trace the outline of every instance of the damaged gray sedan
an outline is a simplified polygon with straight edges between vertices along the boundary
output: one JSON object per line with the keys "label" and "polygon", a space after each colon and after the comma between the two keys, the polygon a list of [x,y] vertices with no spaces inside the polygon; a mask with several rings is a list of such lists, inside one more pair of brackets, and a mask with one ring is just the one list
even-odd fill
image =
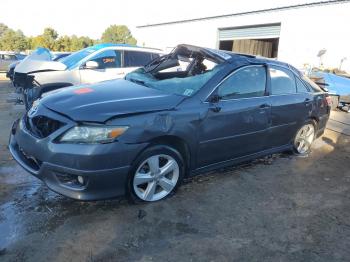
{"label": "damaged gray sedan", "polygon": [[254,57],[187,45],[180,45],[168,55],[158,58],[146,66],[128,74],[125,79],[102,82],[97,84],[63,88],[37,101],[26,115],[14,123],[10,137],[9,148],[15,160],[26,170],[43,181],[53,191],[75,199],[86,200],[104,199],[127,194],[134,200],[155,201],[165,198],[178,187],[184,177],[249,160],[269,154],[292,149],[299,154],[307,154],[314,139],[323,134],[329,116],[330,106],[327,94],[288,64]]}

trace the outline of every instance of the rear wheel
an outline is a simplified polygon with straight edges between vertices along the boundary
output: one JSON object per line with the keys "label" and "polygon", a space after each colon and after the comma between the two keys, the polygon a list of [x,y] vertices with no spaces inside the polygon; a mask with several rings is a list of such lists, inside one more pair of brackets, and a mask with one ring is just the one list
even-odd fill
{"label": "rear wheel", "polygon": [[133,166],[129,176],[128,191],[133,200],[136,200],[152,202],[163,199],[175,191],[181,182],[184,174],[184,162],[182,156],[174,149],[167,146],[154,146],[144,151],[138,158]]}
{"label": "rear wheel", "polygon": [[298,130],[294,140],[294,149],[297,154],[302,155],[309,153],[311,149],[312,142],[314,141],[315,137],[315,125],[313,122],[309,122],[305,124]]}

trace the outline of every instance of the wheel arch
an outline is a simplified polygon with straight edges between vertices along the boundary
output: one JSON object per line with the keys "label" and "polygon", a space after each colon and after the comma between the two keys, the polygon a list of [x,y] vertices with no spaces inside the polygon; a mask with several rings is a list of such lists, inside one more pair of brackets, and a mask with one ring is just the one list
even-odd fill
{"label": "wheel arch", "polygon": [[187,174],[191,166],[191,152],[189,144],[182,138],[179,137],[174,135],[164,135],[152,139],[149,141],[150,143],[148,147],[158,145],[164,145],[169,146],[175,149],[180,153],[183,158],[186,165],[185,169]]}

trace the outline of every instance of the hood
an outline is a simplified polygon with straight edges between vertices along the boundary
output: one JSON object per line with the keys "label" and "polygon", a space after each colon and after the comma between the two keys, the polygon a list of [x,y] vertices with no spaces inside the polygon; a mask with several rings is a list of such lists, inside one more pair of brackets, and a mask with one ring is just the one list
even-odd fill
{"label": "hood", "polygon": [[123,79],[101,82],[97,84],[63,88],[51,93],[51,94],[42,98],[41,103],[49,109],[67,116],[76,121],[81,121],[104,122],[111,118],[128,114],[135,114],[174,109],[185,97],[165,93],[155,89],[150,88],[127,81]]}
{"label": "hood", "polygon": [[40,71],[64,70],[67,69],[65,65],[59,62],[52,61],[52,56],[49,50],[45,48],[37,48],[33,53],[22,60],[21,63],[16,66],[15,71],[15,72],[20,73],[26,73],[26,74],[35,72]]}
{"label": "hood", "polygon": [[20,73],[24,73],[28,74],[29,73],[33,73],[41,71],[62,71],[66,70],[66,66],[63,64],[57,61],[49,61],[29,60],[22,61],[22,62],[18,64],[15,68],[15,72]]}

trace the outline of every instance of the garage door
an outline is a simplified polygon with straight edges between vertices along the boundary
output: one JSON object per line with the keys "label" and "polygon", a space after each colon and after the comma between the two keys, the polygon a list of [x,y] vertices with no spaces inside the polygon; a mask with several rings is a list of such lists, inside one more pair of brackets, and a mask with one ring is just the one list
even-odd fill
{"label": "garage door", "polygon": [[224,29],[219,29],[219,41],[229,40],[246,39],[260,39],[279,38],[281,26],[280,24],[270,24],[268,25],[263,25],[251,27],[240,27]]}

